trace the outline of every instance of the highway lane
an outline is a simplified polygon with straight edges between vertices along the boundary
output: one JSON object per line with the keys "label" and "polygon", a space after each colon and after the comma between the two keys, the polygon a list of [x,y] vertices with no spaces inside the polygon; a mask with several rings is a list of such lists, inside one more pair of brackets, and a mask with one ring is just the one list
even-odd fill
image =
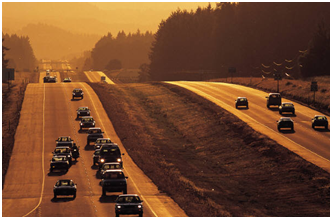
{"label": "highway lane", "polygon": [[[157,188],[152,182],[135,164],[130,158],[121,143],[96,94],[86,83],[73,83],[42,84],[28,85],[27,93],[34,92],[39,94],[26,96],[24,103],[24,111],[34,112],[34,119],[41,122],[44,113],[45,125],[41,124],[37,125],[20,119],[19,127],[26,130],[26,134],[17,133],[18,141],[25,141],[32,137],[36,137],[36,148],[27,150],[33,156],[33,160],[26,160],[25,154],[18,151],[14,153],[15,159],[23,159],[19,161],[12,161],[6,179],[5,188],[3,192],[3,216],[22,216],[32,211],[31,216],[114,216],[114,200],[119,193],[108,193],[109,197],[101,197],[102,190],[96,175],[96,168],[92,167],[92,156],[93,150],[89,149],[85,150],[86,134],[78,132],[80,122],[76,119],[76,109],[80,106],[89,106],[98,126],[104,130],[106,136],[119,144],[121,151],[125,153],[124,160],[125,173],[128,177],[128,193],[137,193],[144,199],[144,216],[187,216],[171,198],[160,193]],[[55,139],[59,136],[67,136],[71,136],[80,147],[81,156],[76,164],[72,166],[67,174],[49,174],[49,165],[55,145]],[[78,193],[76,200],[66,199],[54,200],[52,189],[56,181],[62,178],[72,178],[78,185]],[[82,100],[71,100],[71,93],[74,88],[83,88],[86,97]],[[42,97],[45,84],[45,97],[44,112],[41,101],[36,108],[35,103],[26,103],[38,97],[39,101]],[[27,144],[15,144],[15,149],[24,149]],[[23,163],[25,172],[18,171],[12,168],[22,168]],[[45,157],[42,165],[42,152]],[[45,137],[41,135],[44,129]],[[16,208],[19,202],[21,208]],[[29,181],[34,184],[30,187]],[[44,188],[42,184],[45,177]]]}
{"label": "highway lane", "polygon": [[[168,82],[188,89],[204,97],[231,112],[250,125],[251,127],[275,140],[280,144],[284,146],[298,154],[302,157],[328,171],[330,167],[330,132],[323,130],[313,130],[311,126],[311,119],[316,115],[324,115],[301,104],[282,98],[282,102],[293,102],[295,106],[296,114],[295,116],[285,114],[284,116],[289,116],[294,120],[295,128],[295,133],[285,132],[278,132],[276,122],[281,116],[276,109],[268,109],[266,106],[266,99],[267,93],[240,85],[214,82],[182,82]],[[247,97],[249,101],[249,109],[235,109],[235,102],[236,98],[241,96]]]}
{"label": "highway lane", "polygon": [[112,80],[107,77],[103,72],[99,71],[84,71],[84,72],[91,83],[92,82],[101,82],[101,76],[105,76],[106,80],[104,81],[109,84],[115,84]]}

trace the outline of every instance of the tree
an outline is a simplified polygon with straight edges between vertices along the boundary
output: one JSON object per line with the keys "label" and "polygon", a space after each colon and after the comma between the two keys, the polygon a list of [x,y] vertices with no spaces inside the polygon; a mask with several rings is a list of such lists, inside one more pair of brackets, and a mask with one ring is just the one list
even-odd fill
{"label": "tree", "polygon": [[[2,68],[3,72],[5,68],[6,69],[8,65],[8,61],[10,60],[5,59],[5,54],[6,56],[5,51],[5,50],[9,50],[8,48],[3,45],[2,46]],[[2,45],[4,41],[4,38],[2,38]]]}
{"label": "tree", "polygon": [[141,64],[139,68],[140,69],[139,74],[139,82],[145,82],[150,80],[150,72],[149,74],[150,69],[148,64],[144,63],[145,64]]}
{"label": "tree", "polygon": [[122,66],[121,62],[117,59],[113,59],[109,61],[105,68],[105,69],[110,70],[114,70],[121,69],[122,67]]}

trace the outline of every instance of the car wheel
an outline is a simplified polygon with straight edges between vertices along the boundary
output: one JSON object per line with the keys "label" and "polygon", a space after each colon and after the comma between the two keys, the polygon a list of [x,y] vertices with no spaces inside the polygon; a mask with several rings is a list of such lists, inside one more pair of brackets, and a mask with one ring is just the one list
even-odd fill
{"label": "car wheel", "polygon": [[106,196],[106,192],[103,188],[102,192],[102,196]]}
{"label": "car wheel", "polygon": [[328,130],[328,125],[325,125],[325,129]]}
{"label": "car wheel", "polygon": [[57,199],[57,194],[54,194],[54,199]]}
{"label": "car wheel", "polygon": [[82,127],[80,127],[80,131],[82,131]]}
{"label": "car wheel", "polygon": [[127,194],[127,188],[123,190],[123,194]]}
{"label": "car wheel", "polygon": [[139,217],[143,217],[143,214],[141,213],[140,212]]}
{"label": "car wheel", "polygon": [[294,127],[291,127],[291,131],[294,131]]}
{"label": "car wheel", "polygon": [[53,169],[51,167],[50,170],[51,174],[53,171]]}
{"label": "car wheel", "polygon": [[312,126],[313,130],[315,127],[315,125],[313,123]]}
{"label": "car wheel", "polygon": [[281,129],[282,128],[278,127],[278,131],[281,131]]}
{"label": "car wheel", "polygon": [[119,217],[119,213],[116,213],[116,217]]}
{"label": "car wheel", "polygon": [[249,106],[247,104],[246,108],[249,109]]}
{"label": "car wheel", "polygon": [[237,104],[236,107],[235,105],[236,109],[238,108]]}
{"label": "car wheel", "polygon": [[82,95],[81,99],[85,98],[83,97]]}
{"label": "car wheel", "polygon": [[280,116],[282,113],[280,110],[279,112]]}
{"label": "car wheel", "polygon": [[292,114],[295,115],[295,112],[293,110]]}
{"label": "car wheel", "polygon": [[76,197],[76,193],[73,194],[73,199],[77,198]]}
{"label": "car wheel", "polygon": [[79,119],[79,115],[77,115],[76,119]]}
{"label": "car wheel", "polygon": [[270,108],[268,104],[267,106],[268,110]]}

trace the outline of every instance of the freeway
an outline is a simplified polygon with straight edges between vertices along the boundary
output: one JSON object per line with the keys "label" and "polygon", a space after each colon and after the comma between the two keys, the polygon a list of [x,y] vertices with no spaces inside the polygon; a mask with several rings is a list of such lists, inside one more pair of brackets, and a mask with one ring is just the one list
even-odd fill
{"label": "freeway", "polygon": [[[190,82],[182,81],[180,82],[167,82],[187,89],[201,96],[202,96],[234,114],[251,126],[254,129],[264,134],[309,161],[329,172],[330,168],[330,131],[322,130],[314,130],[311,126],[311,119],[316,115],[323,115],[323,114],[300,104],[287,99],[282,98],[282,102],[293,102],[296,112],[295,116],[289,115],[283,115],[291,117],[294,121],[295,132],[287,132],[283,133],[278,131],[276,122],[281,116],[276,108],[268,109],[266,106],[266,100],[265,96],[269,96],[265,92],[239,85],[215,82]],[[249,102],[249,109],[235,109],[235,101],[237,97],[247,97]]]}
{"label": "freeway", "polygon": [[[114,204],[116,197],[119,193],[108,193],[108,197],[101,197],[102,189],[95,175],[97,170],[92,165],[93,148],[86,146],[86,133],[79,132],[79,122],[76,118],[76,109],[80,106],[88,106],[91,110],[97,126],[102,128],[105,133],[105,137],[109,137],[119,145],[124,157],[124,172],[128,178],[128,193],[137,193],[144,201],[144,216],[187,216],[172,199],[161,193],[148,177],[139,169],[129,156],[117,135],[102,105],[94,91],[85,83],[74,82],[70,83],[50,83],[28,84],[22,108],[20,120],[15,137],[15,144],[3,191],[2,210],[2,216],[106,216],[114,216]],[[80,148],[81,157],[74,163],[66,174],[49,173],[49,165],[55,145],[55,140],[60,136],[71,136]],[[79,189],[75,200],[67,198],[53,200],[53,186],[57,180],[64,178],[73,179]],[[72,100],[71,91],[75,88],[83,88],[85,96],[83,100]]]}
{"label": "freeway", "polygon": [[104,76],[105,76],[106,80],[104,81],[109,84],[116,84],[106,76],[103,72],[99,71],[84,71],[84,72],[91,83],[92,82],[101,82],[101,77]]}

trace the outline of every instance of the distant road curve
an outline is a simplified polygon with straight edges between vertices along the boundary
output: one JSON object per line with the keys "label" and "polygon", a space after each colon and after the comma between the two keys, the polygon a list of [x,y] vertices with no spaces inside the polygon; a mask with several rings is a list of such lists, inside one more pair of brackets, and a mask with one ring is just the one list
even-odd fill
{"label": "distant road curve", "polygon": [[[278,131],[276,122],[281,116],[276,109],[268,109],[266,106],[266,97],[268,93],[240,85],[215,82],[192,82],[180,81],[178,82],[165,82],[180,86],[189,90],[213,102],[219,106],[234,114],[254,129],[259,132],[269,137],[290,150],[299,155],[308,161],[324,169],[329,172],[330,168],[330,131],[318,130],[312,129],[311,120],[315,115],[323,115],[323,114],[300,104],[287,99],[282,98],[282,102],[291,102],[295,105],[296,113],[295,117],[290,117],[294,120],[295,128],[295,133],[283,133]],[[249,109],[244,109],[240,110],[235,108],[235,101],[237,97],[247,97],[249,101]],[[326,118],[330,121],[330,116]]]}
{"label": "distant road curve", "polygon": [[115,84],[114,82],[105,75],[106,74],[100,71],[84,71],[85,75],[86,75],[90,82],[101,82],[101,77],[104,76],[105,76],[106,80],[104,81],[109,84]]}

